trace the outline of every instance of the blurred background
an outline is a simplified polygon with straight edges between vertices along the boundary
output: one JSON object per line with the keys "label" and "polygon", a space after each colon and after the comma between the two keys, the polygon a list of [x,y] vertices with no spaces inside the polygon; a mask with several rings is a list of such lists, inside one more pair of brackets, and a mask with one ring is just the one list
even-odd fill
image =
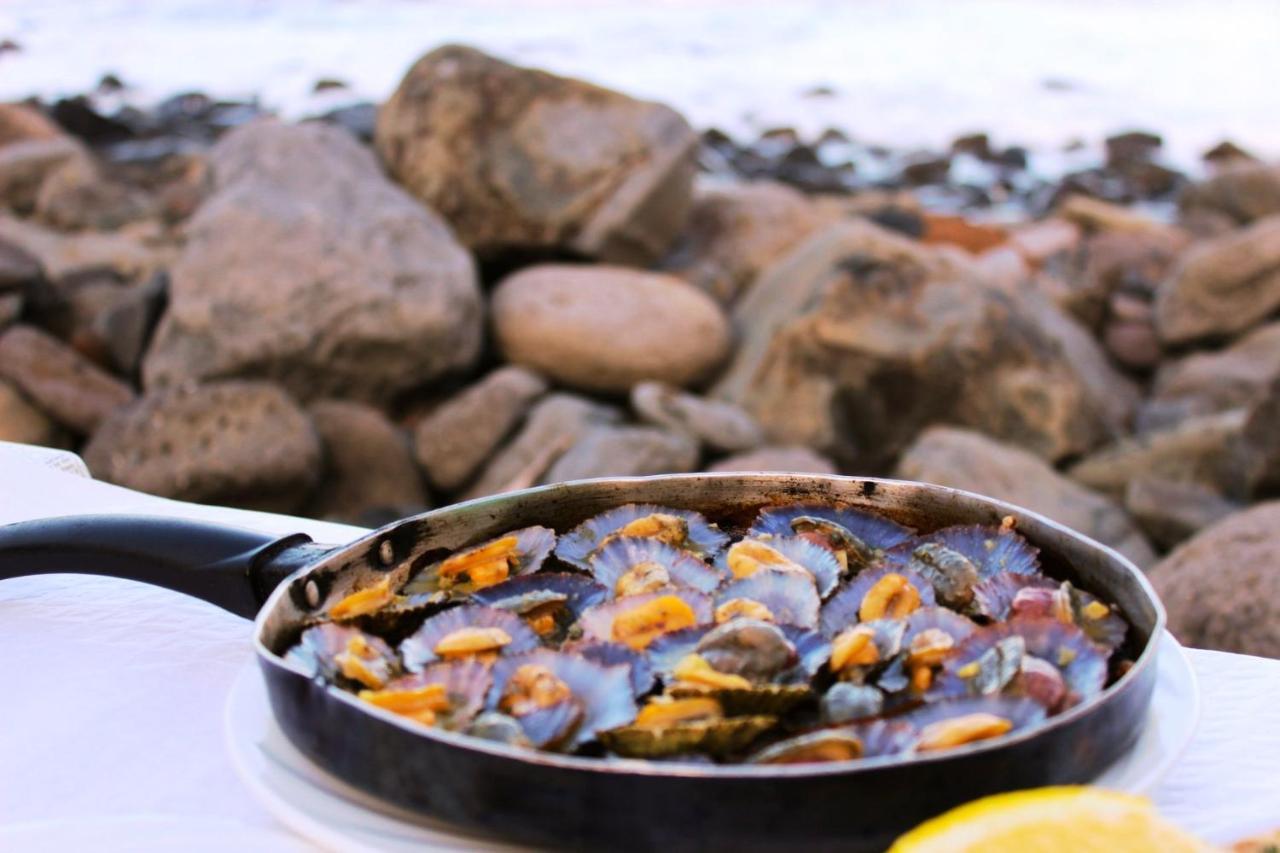
{"label": "blurred background", "polygon": [[371,525],[459,500],[569,478],[707,470],[790,470],[894,475],[968,488],[1036,509],[1126,553],[1156,580],[1185,643],[1280,656],[1280,638],[1248,627],[1276,623],[1280,610],[1219,621],[1212,616],[1280,603],[1280,270],[1280,7],[1274,2],[916,0],[855,2],[286,0],[7,0],[0,16],[0,439],[76,449],[99,479],[182,500],[277,510]]}

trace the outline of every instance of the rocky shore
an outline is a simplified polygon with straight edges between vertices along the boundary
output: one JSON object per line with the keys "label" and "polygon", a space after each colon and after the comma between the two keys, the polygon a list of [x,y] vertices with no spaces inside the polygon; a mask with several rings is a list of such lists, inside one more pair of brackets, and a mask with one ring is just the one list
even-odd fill
{"label": "rocky shore", "polygon": [[1161,163],[1159,136],[1139,131],[1108,138],[1106,161],[1050,182],[1027,171],[1027,152],[974,134],[939,152],[869,150],[833,131],[811,140],[783,128],[748,142],[693,128],[671,108],[498,60],[467,47],[443,47],[417,61],[386,104],[351,107],[296,124],[278,121],[254,105],[183,94],[148,110],[106,110],[101,92],[51,103],[0,104],[0,439],[77,448],[99,478],[173,498],[289,511],[373,524],[434,505],[567,478],[706,470],[786,470],[896,475],[970,489],[1034,508],[1123,552],[1148,571],[1169,605],[1173,630],[1191,644],[1280,657],[1280,502],[1280,288],[1280,169],[1227,144],[1207,153],[1207,178],[1195,180]]}

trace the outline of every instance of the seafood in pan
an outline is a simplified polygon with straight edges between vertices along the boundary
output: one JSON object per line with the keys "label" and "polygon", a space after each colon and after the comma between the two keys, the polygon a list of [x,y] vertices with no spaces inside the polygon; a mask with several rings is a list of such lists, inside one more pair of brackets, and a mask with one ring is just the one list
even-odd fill
{"label": "seafood in pan", "polygon": [[426,565],[389,573],[379,584],[342,592],[300,636],[286,658],[326,684],[410,725],[441,729],[520,747],[615,760],[780,764],[844,761],[963,748],[1026,729],[1094,697],[1125,667],[1125,616],[1113,603],[1043,571],[1037,550],[1017,532],[1016,520],[918,531],[860,508],[807,504],[765,506],[745,526],[674,507],[632,504],[617,507],[561,532],[535,525],[469,545]]}

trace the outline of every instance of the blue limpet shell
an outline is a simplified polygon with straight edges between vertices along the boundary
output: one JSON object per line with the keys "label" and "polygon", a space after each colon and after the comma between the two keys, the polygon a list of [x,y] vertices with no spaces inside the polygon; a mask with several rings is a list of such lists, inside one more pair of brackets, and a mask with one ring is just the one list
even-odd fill
{"label": "blue limpet shell", "polygon": [[885,556],[889,563],[909,563],[913,551],[923,543],[933,543],[943,546],[966,557],[977,569],[980,580],[1005,572],[1020,574],[1038,574],[1040,570],[1038,555],[1040,551],[1012,529],[1002,527],[979,525],[960,525],[941,529],[898,546]]}
{"label": "blue limpet shell", "polygon": [[[831,653],[831,641],[819,632],[793,625],[778,625],[791,644],[795,647],[798,659],[796,671],[789,674],[805,680],[811,679],[829,660]],[[778,680],[787,680],[787,673]]]}
{"label": "blue limpet shell", "polygon": [[631,685],[629,668],[621,665],[606,666],[579,655],[539,648],[526,653],[499,658],[492,667],[493,683],[487,702],[488,709],[496,709],[512,676],[523,666],[530,665],[544,667],[567,685],[574,699],[582,706],[581,722],[572,738],[565,746],[571,748],[593,740],[598,731],[625,725],[634,720],[637,709]]}
{"label": "blue limpet shell", "polygon": [[875,717],[883,713],[885,702],[885,695],[879,688],[869,685],[841,681],[832,685],[822,697],[820,701],[820,711],[822,720],[827,723],[835,724]]}
{"label": "blue limpet shell", "polygon": [[390,678],[398,674],[400,669],[400,661],[395,651],[381,638],[365,632],[354,626],[331,623],[321,623],[303,631],[297,644],[286,653],[285,659],[300,667],[311,676],[322,676],[328,680],[337,682],[348,681],[343,676],[336,658],[347,650],[349,641],[359,636],[375,654],[367,663]]}
{"label": "blue limpet shell", "polygon": [[521,576],[471,593],[469,597],[473,603],[508,611],[524,617],[558,601],[563,607],[563,611],[555,614],[556,629],[550,633],[556,637],[562,636],[587,608],[606,601],[610,596],[608,589],[581,574],[562,572],[540,572],[535,574]]}
{"label": "blue limpet shell", "polygon": [[820,621],[822,631],[829,636],[833,636],[846,628],[858,623],[862,601],[873,586],[889,574],[900,574],[915,588],[920,597],[920,607],[933,607],[937,602],[932,584],[914,571],[904,566],[877,566],[862,570],[823,605]]}
{"label": "blue limpet shell", "polygon": [[687,552],[656,539],[637,537],[619,537],[610,542],[588,560],[591,573],[608,591],[611,597],[617,594],[617,582],[634,567],[643,563],[657,563],[667,571],[672,585],[686,587],[705,593],[712,593],[729,575]]}
{"label": "blue limpet shell", "polygon": [[909,528],[883,517],[856,509],[814,504],[793,504],[763,509],[748,532],[748,536],[759,536],[765,534],[776,536],[794,536],[796,532],[791,523],[796,519],[803,517],[817,518],[832,522],[843,528],[872,549],[888,550],[911,538],[914,532]]}
{"label": "blue limpet shell", "polygon": [[[605,666],[625,665],[631,669],[629,675],[634,695],[638,697],[650,691],[654,685],[655,673],[646,654],[632,649],[624,644],[595,640],[581,640],[564,644],[562,651],[574,653]],[[658,640],[665,639],[674,635],[668,634]]]}
{"label": "blue limpet shell", "polygon": [[[530,526],[488,539],[480,543],[455,550],[449,557],[453,557],[483,548],[499,540],[512,536],[517,537],[515,562],[509,567],[508,579],[530,574],[539,570],[556,545],[556,533],[548,527]],[[401,588],[401,595],[410,596],[434,593],[440,589],[438,570],[444,559],[426,567]],[[464,585],[463,591],[470,589]]]}
{"label": "blue limpet shell", "polygon": [[925,630],[938,629],[949,635],[959,644],[981,629],[979,625],[962,615],[948,609],[939,607],[922,607],[905,618],[906,627],[902,641],[902,649],[908,648],[912,639]]}
{"label": "blue limpet shell", "polygon": [[1074,616],[1076,623],[1090,639],[1109,651],[1113,651],[1123,644],[1128,628],[1126,621],[1119,615],[1116,607],[1107,605],[1107,614],[1099,618],[1091,618],[1087,609],[1094,604],[1105,604],[1092,594],[1067,584]]}
{"label": "blue limpet shell", "polygon": [[967,682],[957,674],[958,670],[980,658],[1000,641],[1013,636],[1021,637],[1025,645],[1025,654],[1039,658],[1057,667],[1062,675],[1068,691],[1065,708],[1101,693],[1106,681],[1108,652],[1091,641],[1080,628],[1049,618],[1018,618],[982,628],[967,639],[945,663],[936,688],[943,693],[954,693]]}
{"label": "blue limpet shell", "polygon": [[687,656],[694,653],[703,637],[717,626],[708,624],[674,631],[657,638],[646,648],[645,654],[654,673],[665,681],[671,680],[676,666]]}
{"label": "blue limpet shell", "polygon": [[758,602],[768,608],[773,617],[772,622],[781,625],[795,625],[803,628],[814,629],[818,624],[820,601],[811,578],[796,572],[766,569],[749,576],[731,581],[721,588],[716,595],[716,607],[735,599],[745,599]]}
{"label": "blue limpet shell", "polygon": [[1012,723],[1012,732],[1043,722],[1047,715],[1045,709],[1039,703],[1027,698],[1003,696],[972,697],[950,698],[928,703],[895,719],[908,723],[920,730],[932,724],[957,717],[981,713],[989,714],[1003,718]]}
{"label": "blue limpet shell", "polygon": [[[840,563],[832,551],[808,539],[796,536],[765,536],[748,537],[741,542],[754,539],[778,552],[782,556],[811,574],[820,596],[825,598],[833,592],[838,584],[842,570]],[[716,565],[725,576],[733,577],[728,565],[728,549],[717,558]]]}
{"label": "blue limpet shell", "polygon": [[432,664],[418,673],[403,676],[387,683],[383,689],[390,690],[409,690],[435,684],[444,684],[452,708],[442,720],[444,727],[453,730],[464,728],[479,714],[484,707],[492,679],[490,665],[476,660],[459,660]]}
{"label": "blue limpet shell", "polygon": [[584,717],[584,705],[573,696],[547,707],[538,709],[515,718],[524,735],[531,745],[539,749],[555,751],[562,747],[578,729]]}
{"label": "blue limpet shell", "polygon": [[592,570],[588,559],[600,546],[604,539],[634,521],[656,514],[675,516],[683,519],[687,524],[687,538],[676,547],[702,558],[714,558],[729,541],[729,537],[698,512],[647,504],[629,504],[596,515],[561,536],[554,552],[559,559],[587,571]]}
{"label": "blue limpet shell", "polygon": [[422,671],[425,666],[440,659],[435,652],[436,645],[443,639],[454,632],[468,628],[499,628],[511,638],[511,642],[499,650],[499,655],[517,654],[536,648],[540,645],[539,637],[520,617],[508,611],[477,605],[464,605],[446,610],[429,618],[412,634],[401,643],[400,652],[406,669],[412,672]]}
{"label": "blue limpet shell", "polygon": [[1008,618],[1013,600],[1019,591],[1025,588],[1039,588],[1052,589],[1057,588],[1058,583],[1049,578],[1036,574],[1001,572],[983,579],[975,586],[973,592],[973,613],[995,621],[1002,621]]}
{"label": "blue limpet shell", "polygon": [[711,624],[713,620],[713,604],[711,596],[686,588],[670,588],[611,600],[588,608],[580,617],[579,624],[583,630],[583,638],[614,642],[613,627],[615,619],[622,614],[661,597],[672,596],[679,598],[690,607],[696,620],[695,625]]}

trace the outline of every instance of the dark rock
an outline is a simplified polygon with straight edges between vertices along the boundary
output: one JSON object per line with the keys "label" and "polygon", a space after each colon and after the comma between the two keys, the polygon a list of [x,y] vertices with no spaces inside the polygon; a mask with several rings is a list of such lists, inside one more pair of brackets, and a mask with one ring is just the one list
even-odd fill
{"label": "dark rock", "polygon": [[1132,370],[1143,372],[1154,369],[1160,362],[1162,351],[1158,336],[1152,323],[1117,320],[1113,320],[1107,326],[1103,335],[1103,343],[1110,355],[1121,365]]}
{"label": "dark rock", "polygon": [[103,371],[65,344],[33,327],[18,324],[0,334],[0,377],[7,379],[60,424],[81,435],[92,433],[103,419],[134,399],[134,393],[127,385]]}
{"label": "dark rock", "polygon": [[278,385],[262,382],[225,381],[198,386],[190,385],[153,391],[133,405],[119,410],[104,422],[86,446],[83,457],[96,478],[152,494],[182,500],[287,512],[298,509],[317,483],[321,467],[321,445],[309,417]]}
{"label": "dark rock", "polygon": [[134,134],[128,125],[103,115],[96,110],[89,99],[83,95],[56,101],[51,110],[52,117],[65,131],[93,145],[113,142],[128,138]]}
{"label": "dark rock", "polygon": [[451,492],[461,488],[519,424],[536,401],[548,388],[543,377],[521,367],[505,366],[445,402],[418,422],[414,430],[415,455],[431,483],[439,489]]}
{"label": "dark rock", "polygon": [[728,456],[708,466],[707,470],[714,472],[748,472],[755,471],[808,473],[830,475],[840,473],[832,461],[810,449],[802,446],[767,446],[753,450]]}
{"label": "dark rock", "polygon": [[705,399],[659,382],[642,382],[632,388],[630,398],[632,407],[640,419],[676,432],[682,432],[690,435],[712,450],[731,452],[751,450],[762,444],[764,436],[760,427],[753,418],[739,407],[725,402]]}
{"label": "dark rock", "polygon": [[102,94],[112,94],[121,92],[126,88],[124,83],[116,74],[108,72],[101,77],[95,88],[95,91]]}
{"label": "dark rock", "polygon": [[1280,562],[1280,502],[1268,502],[1229,516],[1194,536],[1153,568],[1148,575],[1168,612],[1168,627],[1180,641],[1191,647],[1280,658],[1280,573],[1274,569]]}
{"label": "dark rock", "polygon": [[374,139],[377,118],[378,106],[371,101],[333,109],[319,117],[319,120],[334,124],[343,128],[365,143],[372,143]]}
{"label": "dark rock", "polygon": [[479,353],[482,309],[472,263],[442,220],[384,179],[370,151],[339,129],[320,124],[288,125],[266,120],[228,133],[211,152],[215,189],[186,225],[187,245],[171,269],[170,303],[144,360],[143,375],[148,388],[194,380],[235,376],[275,378],[300,399],[335,396],[378,402],[470,364]]}
{"label": "dark rock", "polygon": [[1124,498],[1125,507],[1152,541],[1162,549],[1169,549],[1241,508],[1227,500],[1214,490],[1201,484],[1181,482],[1151,477],[1138,477],[1130,482],[1126,488]]}
{"label": "dark rock", "polygon": [[988,134],[984,133],[975,133],[958,137],[951,143],[951,153],[956,154],[968,154],[985,161],[992,158],[992,150]]}
{"label": "dark rock", "polygon": [[867,217],[870,221],[888,230],[916,239],[923,238],[925,231],[925,221],[920,212],[895,205],[886,205],[869,213]]}
{"label": "dark rock", "polygon": [[1163,144],[1163,139],[1159,135],[1144,131],[1131,131],[1110,136],[1105,140],[1106,160],[1108,166],[1114,168],[1138,161],[1147,161],[1158,152]]}
{"label": "dark rock", "polygon": [[1063,476],[1042,460],[1024,450],[997,442],[977,432],[947,427],[933,427],[922,433],[898,462],[894,476],[972,491],[1015,504],[1041,514],[1116,549],[1142,567],[1154,563],[1155,555],[1150,545],[1116,502]]}
{"label": "dark rock", "polygon": [[0,292],[21,289],[34,283],[41,278],[41,268],[38,259],[19,246],[7,241],[0,240]]}
{"label": "dark rock", "polygon": [[730,326],[718,305],[703,292],[675,276],[601,265],[545,265],[526,268],[504,280],[494,292],[491,305],[494,335],[507,361],[526,366],[560,383],[591,391],[624,394],[637,382],[654,379],[683,387],[706,379],[727,355],[730,345]]}
{"label": "dark rock", "polygon": [[391,175],[421,200],[439,211],[452,225],[465,245],[483,254],[510,247],[562,249],[612,262],[646,264],[660,258],[685,222],[691,193],[697,138],[682,117],[664,105],[642,102],[586,83],[504,63],[469,47],[445,46],[419,59],[379,113],[376,146]]}
{"label": "dark rock", "polygon": [[93,329],[105,346],[116,369],[126,376],[136,376],[140,368],[143,356],[167,303],[168,276],[161,271],[142,283],[130,287],[93,319]]}
{"label": "dark rock", "polygon": [[1257,162],[1258,158],[1229,140],[1224,140],[1203,153],[1202,160],[1218,166],[1238,161],[1252,161]]}
{"label": "dark rock", "polygon": [[333,78],[320,78],[312,85],[312,91],[316,93],[328,91],[349,89],[349,85],[344,80]]}
{"label": "dark rock", "polygon": [[19,293],[8,293],[0,292],[0,331],[17,322],[22,315],[24,307],[24,297]]}
{"label": "dark rock", "polygon": [[354,522],[371,512],[391,510],[398,513],[407,508],[425,509],[427,496],[412,457],[406,436],[377,409],[363,404],[339,400],[320,400],[307,408],[319,436],[325,460],[322,486],[316,491],[306,510],[310,516]]}
{"label": "dark rock", "polygon": [[919,186],[931,184],[944,184],[948,181],[951,163],[949,156],[941,156],[925,155],[909,160],[902,168],[900,176],[902,181],[911,186]]}
{"label": "dark rock", "polygon": [[1263,321],[1280,307],[1280,215],[1263,219],[1233,234],[1199,244],[1184,255],[1178,267],[1160,289],[1156,303],[1157,327],[1163,340],[1172,345],[1238,334]]}

